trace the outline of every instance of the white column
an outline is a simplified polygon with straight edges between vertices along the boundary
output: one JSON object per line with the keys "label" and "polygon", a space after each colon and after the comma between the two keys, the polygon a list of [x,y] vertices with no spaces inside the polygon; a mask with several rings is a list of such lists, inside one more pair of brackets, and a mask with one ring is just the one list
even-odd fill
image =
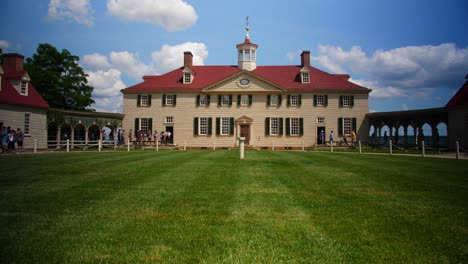
{"label": "white column", "polygon": [[71,140],[67,139],[66,144],[66,151],[69,152],[70,148],[70,141]]}
{"label": "white column", "polygon": [[240,158],[241,160],[244,159],[244,145],[245,137],[239,137],[240,147]]}

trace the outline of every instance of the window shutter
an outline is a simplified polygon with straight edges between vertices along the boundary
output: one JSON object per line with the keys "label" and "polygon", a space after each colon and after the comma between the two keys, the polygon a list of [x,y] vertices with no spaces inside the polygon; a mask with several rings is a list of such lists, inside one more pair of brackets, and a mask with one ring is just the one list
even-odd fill
{"label": "window shutter", "polygon": [[200,95],[197,95],[196,100],[196,106],[200,106]]}
{"label": "window shutter", "polygon": [[343,118],[338,118],[338,136],[342,136],[343,134]]}
{"label": "window shutter", "polygon": [[328,106],[328,95],[324,95],[324,105],[325,107]]}
{"label": "window shutter", "polygon": [[229,96],[229,106],[232,106],[232,102],[233,98],[232,97],[234,96],[230,95]]}
{"label": "window shutter", "polygon": [[291,96],[289,95],[287,95],[287,105],[289,108],[290,104]]}
{"label": "window shutter", "polygon": [[267,95],[267,107],[271,105],[271,95]]}
{"label": "window shutter", "polygon": [[302,102],[302,95],[298,95],[298,106],[301,106]]}
{"label": "window shutter", "polygon": [[218,116],[216,119],[216,135],[220,135],[220,119]]}
{"label": "window shutter", "polygon": [[290,134],[290,118],[286,118],[286,135],[289,136]]}
{"label": "window shutter", "polygon": [[270,135],[270,118],[266,117],[268,118],[265,118],[265,134],[266,136]]}
{"label": "window shutter", "polygon": [[352,118],[352,131],[358,132],[357,131],[357,119],[356,118]]}
{"label": "window shutter", "polygon": [[283,135],[283,118],[279,118],[279,129],[278,133],[280,136]]}
{"label": "window shutter", "polygon": [[208,135],[212,135],[212,118],[208,118],[208,129],[207,133]]}
{"label": "window shutter", "polygon": [[218,95],[218,106],[221,106],[222,95]]}
{"label": "window shutter", "polygon": [[302,137],[303,133],[303,118],[299,118],[299,135],[301,135]]}
{"label": "window shutter", "polygon": [[234,133],[234,119],[232,116],[230,119],[230,125],[229,123],[230,127],[230,135],[233,135]]}
{"label": "window shutter", "polygon": [[339,96],[339,107],[343,107],[343,96]]}
{"label": "window shutter", "polygon": [[350,106],[354,106],[354,96],[350,96]]}
{"label": "window shutter", "polygon": [[210,104],[210,95],[207,95],[207,106],[211,105]]}
{"label": "window shutter", "polygon": [[141,106],[141,95],[137,95],[137,105],[138,107]]}
{"label": "window shutter", "polygon": [[251,106],[253,101],[253,96],[252,95],[248,95],[249,104],[248,102],[249,106]]}
{"label": "window shutter", "polygon": [[164,93],[162,96],[162,106],[165,106],[166,104],[166,96]]}
{"label": "window shutter", "polygon": [[198,117],[195,117],[193,123],[193,133],[194,135],[198,135]]}
{"label": "window shutter", "polygon": [[152,118],[149,118],[148,123],[148,130],[151,136],[152,128]]}
{"label": "window shutter", "polygon": [[151,103],[152,95],[148,95],[148,106],[151,106]]}
{"label": "window shutter", "polygon": [[140,121],[139,118],[135,118],[134,129],[134,136],[136,140],[137,138],[139,127],[140,122],[138,121]]}
{"label": "window shutter", "polygon": [[317,106],[317,95],[314,95],[313,98],[313,106]]}
{"label": "window shutter", "polygon": [[177,105],[176,104],[176,99],[177,97],[175,93],[173,96],[173,106]]}
{"label": "window shutter", "polygon": [[281,95],[278,95],[278,106],[281,106],[282,100],[282,99]]}
{"label": "window shutter", "polygon": [[237,98],[237,106],[240,106],[241,104],[241,95],[238,95]]}

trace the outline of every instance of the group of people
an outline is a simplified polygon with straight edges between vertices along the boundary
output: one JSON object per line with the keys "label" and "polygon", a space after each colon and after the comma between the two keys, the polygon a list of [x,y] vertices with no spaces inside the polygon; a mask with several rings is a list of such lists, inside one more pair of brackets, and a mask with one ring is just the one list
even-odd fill
{"label": "group of people", "polygon": [[[167,144],[172,143],[172,133],[168,130],[164,132],[164,130],[161,134],[156,130],[152,133],[149,131],[138,130],[136,134],[136,142],[137,140],[139,146],[143,146],[144,142],[154,142],[154,145],[156,145],[158,141],[158,139],[161,144]],[[128,138],[131,143],[133,140],[133,133],[131,128],[128,134]],[[122,142],[126,142],[124,140],[124,131],[122,128]],[[119,136],[120,134],[120,129],[119,131]]]}
{"label": "group of people", "polygon": [[2,154],[8,152],[23,152],[23,147],[24,135],[23,131],[19,128],[16,129],[18,130],[13,129],[12,130],[10,126],[7,127],[2,124],[4,123],[0,123],[1,131],[0,130],[1,152]]}
{"label": "group of people", "polygon": [[[319,143],[322,144],[326,144],[325,139],[325,135],[324,130],[321,130],[319,136]],[[351,138],[351,145],[354,146],[356,141],[356,134],[353,130],[350,136]],[[334,140],[334,134],[332,129],[329,135],[329,143],[332,144],[333,144]],[[348,145],[347,138],[347,137],[345,134],[343,137],[343,143],[347,145]]]}

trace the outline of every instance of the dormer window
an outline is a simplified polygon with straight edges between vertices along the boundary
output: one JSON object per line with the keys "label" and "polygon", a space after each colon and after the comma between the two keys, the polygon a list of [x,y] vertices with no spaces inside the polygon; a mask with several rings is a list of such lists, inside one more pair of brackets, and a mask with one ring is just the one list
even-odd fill
{"label": "dormer window", "polygon": [[21,82],[20,90],[20,94],[23,95],[27,95],[28,93],[28,82],[23,80]]}
{"label": "dormer window", "polygon": [[183,74],[183,82],[184,84],[188,84],[192,82],[192,77],[191,73],[187,72]]}
{"label": "dormer window", "polygon": [[303,72],[301,75],[302,83],[309,83],[310,81],[310,76],[308,72]]}

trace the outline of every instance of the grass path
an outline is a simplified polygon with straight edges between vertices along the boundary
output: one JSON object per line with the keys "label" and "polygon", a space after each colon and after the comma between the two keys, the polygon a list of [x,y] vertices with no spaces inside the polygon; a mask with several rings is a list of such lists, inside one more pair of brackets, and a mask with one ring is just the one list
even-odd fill
{"label": "grass path", "polygon": [[1,156],[2,174],[0,178],[0,238],[2,262],[34,263],[69,262],[91,263],[100,262],[240,263],[317,262],[327,263],[346,262],[403,262],[448,263],[468,261],[468,161],[411,157],[352,155],[353,154],[255,151],[246,151],[246,160],[240,161],[236,151],[159,151],[144,152],[48,155]]}

